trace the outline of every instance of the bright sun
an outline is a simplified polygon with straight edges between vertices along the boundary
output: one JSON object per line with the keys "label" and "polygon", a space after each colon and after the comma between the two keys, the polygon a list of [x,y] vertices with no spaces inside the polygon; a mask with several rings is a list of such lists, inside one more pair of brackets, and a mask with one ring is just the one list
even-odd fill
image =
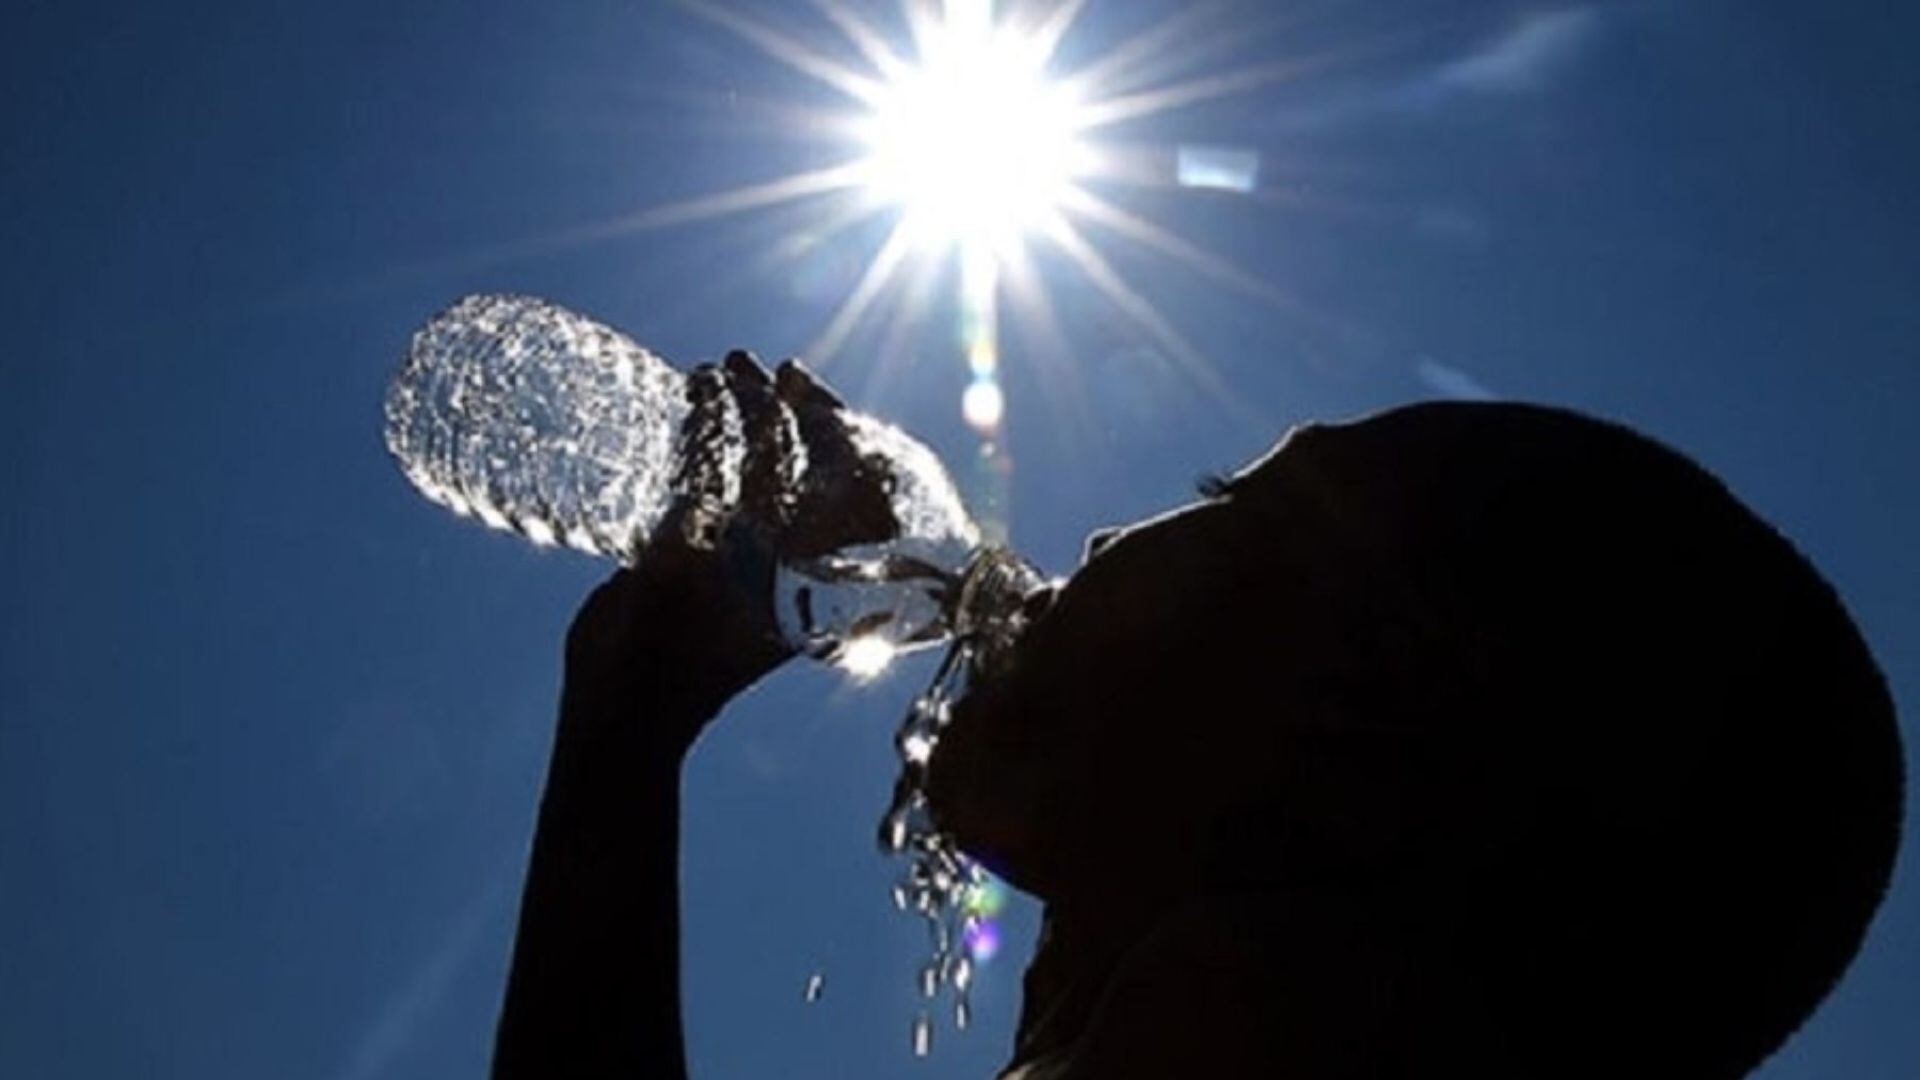
{"label": "bright sun", "polygon": [[[874,18],[883,1],[811,0],[805,5],[744,4],[737,0],[677,0],[680,5],[846,100],[829,107],[783,95],[768,102],[769,118],[830,148],[833,156],[807,169],[641,211],[584,235],[651,228],[817,201],[817,212],[788,220],[764,267],[792,266],[797,296],[823,287],[841,294],[819,333],[798,352],[822,368],[863,338],[874,383],[924,354],[914,336],[935,309],[937,290],[952,287],[951,326],[968,378],[958,400],[960,418],[981,438],[969,479],[969,499],[985,537],[1004,542],[1014,463],[1006,435],[1018,413],[1002,379],[1002,310],[1019,322],[1022,357],[1053,391],[1072,390],[1074,352],[1054,309],[1049,279],[1071,270],[1146,347],[1139,355],[1169,364],[1229,410],[1239,402],[1209,362],[1103,250],[1109,242],[1168,259],[1220,285],[1294,311],[1296,299],[1114,198],[1128,188],[1198,188],[1249,195],[1260,193],[1261,152],[1252,146],[1174,143],[1132,125],[1285,79],[1313,66],[1297,56],[1224,67],[1252,36],[1237,5],[1174,4],[1165,16],[1066,63],[1059,48],[1093,0],[897,0],[911,48]],[[849,640],[837,661],[867,680],[886,670],[895,650],[880,638]],[[862,268],[846,278],[848,234],[880,217],[893,219]],[[774,8],[809,8],[838,33],[825,42],[770,15]]]}
{"label": "bright sun", "polygon": [[874,97],[861,131],[871,155],[863,162],[864,181],[870,192],[902,209],[904,227],[917,247],[931,252],[956,247],[1004,251],[1026,234],[1043,229],[1091,163],[1089,151],[1079,140],[1081,110],[1068,86],[1046,78],[1047,46],[992,18],[992,4],[978,1],[946,4],[946,18],[928,25],[920,41],[920,62],[893,71]]}
{"label": "bright sun", "polygon": [[[1195,187],[1249,194],[1258,190],[1260,151],[1249,147],[1155,143],[1134,128],[1120,142],[1114,128],[1289,78],[1302,64],[1284,59],[1231,68],[1219,66],[1247,31],[1215,5],[1189,4],[1067,67],[1058,48],[1093,0],[899,0],[912,46],[906,49],[867,13],[886,4],[809,0],[855,58],[737,9],[733,0],[680,0],[688,9],[732,32],[791,69],[845,96],[849,110],[780,103],[773,110],[847,155],[819,167],[650,209],[618,227],[647,228],[820,199],[821,215],[794,231],[774,261],[810,259],[845,230],[884,214],[895,219],[818,334],[801,352],[818,365],[828,364],[858,335],[885,329],[874,371],[912,359],[907,336],[930,313],[934,286],[951,266],[958,345],[971,376],[959,400],[961,416],[981,437],[982,506],[1002,506],[1013,460],[1000,441],[1015,411],[1002,382],[999,334],[1002,306],[1022,322],[1024,344],[1035,366],[1072,360],[1049,296],[1048,278],[1066,263],[1149,343],[1208,393],[1231,407],[1235,401],[1207,360],[1103,252],[1112,241],[1170,259],[1224,286],[1291,309],[1294,299],[1109,196],[1115,189]],[[1003,525],[990,513],[981,522],[991,536]],[[878,664],[877,653],[853,660]]]}

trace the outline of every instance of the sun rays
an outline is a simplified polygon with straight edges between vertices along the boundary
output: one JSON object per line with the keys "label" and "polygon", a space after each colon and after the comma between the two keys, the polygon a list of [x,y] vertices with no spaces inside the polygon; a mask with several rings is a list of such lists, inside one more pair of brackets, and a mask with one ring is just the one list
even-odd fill
{"label": "sun rays", "polygon": [[[811,363],[826,367],[861,334],[896,343],[910,335],[934,305],[934,281],[950,269],[959,328],[958,354],[970,376],[959,404],[962,418],[983,440],[977,487],[1004,488],[1011,465],[998,441],[1011,406],[1001,382],[1000,325],[1003,314],[1018,320],[1023,337],[1060,356],[1034,358],[1036,368],[1069,355],[1044,272],[1029,249],[1045,249],[1208,396],[1232,406],[1229,390],[1204,355],[1100,247],[1114,238],[1257,300],[1291,307],[1282,291],[1165,226],[1138,215],[1110,198],[1112,188],[1178,186],[1177,174],[1141,176],[1138,144],[1102,140],[1111,129],[1295,76],[1312,63],[1288,62],[1231,67],[1236,27],[1195,28],[1218,5],[1193,5],[1128,37],[1071,70],[1059,70],[1060,49],[1090,6],[1083,0],[997,5],[990,0],[903,0],[904,36],[842,0],[810,0],[818,32],[800,32],[716,0],[680,0],[680,7],[727,31],[761,54],[845,98],[844,108],[816,126],[833,156],[821,167],[645,210],[603,225],[604,236],[808,202],[819,213],[818,235],[844,234],[864,222],[891,221],[804,351]],[[870,378],[889,379],[895,358],[878,357]],[[1004,504],[1005,491],[980,490],[980,503]],[[1060,385],[1059,372],[1038,372],[1048,384]],[[982,521],[991,534],[1005,522]]]}

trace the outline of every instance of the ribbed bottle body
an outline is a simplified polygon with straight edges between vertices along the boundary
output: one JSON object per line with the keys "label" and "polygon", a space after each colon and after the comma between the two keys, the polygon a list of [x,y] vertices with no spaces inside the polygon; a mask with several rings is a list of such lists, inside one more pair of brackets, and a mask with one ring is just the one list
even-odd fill
{"label": "ribbed bottle body", "polygon": [[932,451],[894,426],[847,408],[795,364],[771,376],[742,354],[686,375],[612,327],[543,299],[485,293],[460,300],[417,330],[385,400],[386,442],[407,478],[425,497],[495,528],[516,531],[537,544],[562,544],[631,564],[676,504],[717,521],[744,521],[774,543],[780,566],[773,602],[783,630],[795,646],[826,657],[857,637],[904,649],[946,636],[952,586],[979,546],[979,535],[947,473]]}
{"label": "ribbed bottle body", "polygon": [[390,386],[385,405],[387,445],[414,486],[426,497],[496,528],[516,530],[540,545],[559,543],[626,562],[638,551],[669,506],[678,434],[689,412],[684,376],[620,332],[547,301],[512,295],[475,295],[461,300],[417,331],[400,371]]}

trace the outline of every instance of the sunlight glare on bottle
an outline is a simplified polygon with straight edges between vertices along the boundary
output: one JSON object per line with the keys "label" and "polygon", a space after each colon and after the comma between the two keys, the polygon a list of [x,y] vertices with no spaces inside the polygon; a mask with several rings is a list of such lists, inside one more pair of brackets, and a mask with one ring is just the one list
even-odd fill
{"label": "sunlight glare on bottle", "polygon": [[845,643],[837,659],[840,667],[857,680],[866,681],[876,678],[890,666],[897,652],[896,646],[883,637],[869,635],[853,638]]}
{"label": "sunlight glare on bottle", "polygon": [[1070,88],[1045,77],[1046,48],[1005,23],[996,25],[990,0],[947,0],[943,18],[930,26],[923,38],[919,63],[905,69],[883,87],[864,128],[870,155],[865,164],[867,189],[904,210],[903,224],[922,247],[939,251],[954,245],[1003,248],[1043,225],[1056,212],[1072,181],[1088,169],[1090,153],[1078,137],[1081,110]]}

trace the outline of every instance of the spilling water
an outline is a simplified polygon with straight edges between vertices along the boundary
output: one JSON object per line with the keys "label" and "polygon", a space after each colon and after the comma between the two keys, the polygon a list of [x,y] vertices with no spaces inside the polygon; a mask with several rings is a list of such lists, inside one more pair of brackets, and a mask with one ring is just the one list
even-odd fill
{"label": "spilling water", "polygon": [[[879,826],[879,843],[884,853],[905,859],[906,867],[891,891],[895,906],[924,920],[928,931],[929,955],[917,970],[916,985],[921,998],[930,1001],[949,991],[955,1028],[966,1029],[971,1019],[970,991],[975,961],[967,950],[982,917],[969,901],[988,883],[983,868],[960,850],[953,837],[939,827],[931,812],[926,791],[927,767],[951,718],[953,704],[971,680],[990,674],[1006,661],[1007,654],[1026,626],[1026,598],[1045,584],[1034,567],[1005,549],[985,548],[966,571],[952,600],[954,639],[925,692],[915,699],[894,736],[900,768],[890,805]],[[912,1045],[917,1056],[927,1054],[931,1043],[931,1019],[924,1010],[915,1020]]]}

